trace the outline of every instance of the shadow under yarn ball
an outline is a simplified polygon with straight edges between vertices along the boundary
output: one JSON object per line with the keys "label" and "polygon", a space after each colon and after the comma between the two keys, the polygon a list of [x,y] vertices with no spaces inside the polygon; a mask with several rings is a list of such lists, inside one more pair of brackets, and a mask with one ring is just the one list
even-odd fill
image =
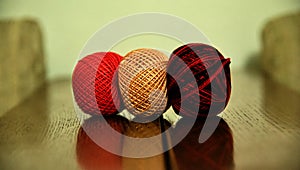
{"label": "shadow under yarn ball", "polygon": [[[230,97],[231,89],[230,63],[230,59],[225,59],[219,51],[213,47],[205,44],[197,43],[191,43],[180,47],[173,51],[169,60],[167,67],[167,82],[168,106],[172,106],[174,110],[178,115],[180,113],[184,116],[209,116],[214,116],[222,112],[225,108]],[[189,70],[191,71],[197,83],[192,83],[189,77]],[[199,109],[197,113],[193,110],[191,106],[195,106]],[[200,103],[196,102],[200,100]]]}
{"label": "shadow under yarn ball", "polygon": [[95,115],[109,115],[117,113],[121,106],[121,102],[120,97],[117,80],[117,76],[114,76],[117,69],[122,59],[121,55],[111,52],[98,52],[89,55],[79,60],[73,72],[72,79],[72,84],[74,97],[77,104],[82,111],[88,114]]}
{"label": "shadow under yarn ball", "polygon": [[140,49],[134,50],[125,55],[124,59],[120,64],[118,71],[119,84],[121,95],[123,99],[125,107],[133,114],[137,116],[144,117],[152,116],[161,114],[165,109],[167,103],[166,90],[166,68],[168,57],[158,50],[142,48],[144,49]]}

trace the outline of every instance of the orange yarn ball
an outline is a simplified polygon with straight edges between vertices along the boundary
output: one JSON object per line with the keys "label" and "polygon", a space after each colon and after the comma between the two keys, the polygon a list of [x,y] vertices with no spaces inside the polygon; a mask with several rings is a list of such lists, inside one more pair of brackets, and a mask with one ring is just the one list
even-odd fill
{"label": "orange yarn ball", "polygon": [[124,101],[125,106],[132,114],[142,116],[148,116],[156,114],[161,114],[165,109],[167,103],[166,90],[166,68],[168,57],[160,51],[152,49],[138,49],[130,52],[125,56],[120,64],[118,72],[119,84],[121,95]]}

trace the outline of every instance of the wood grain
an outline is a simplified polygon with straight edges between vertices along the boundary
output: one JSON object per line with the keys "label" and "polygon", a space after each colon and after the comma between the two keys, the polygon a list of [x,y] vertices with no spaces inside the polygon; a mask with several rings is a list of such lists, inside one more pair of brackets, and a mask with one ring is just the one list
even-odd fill
{"label": "wood grain", "polygon": [[[233,85],[232,97],[226,110],[220,115],[223,119],[216,131],[203,145],[196,142],[204,120],[197,120],[196,124],[185,139],[167,153],[144,159],[125,158],[113,155],[93,144],[83,132],[78,118],[74,110],[69,80],[55,80],[42,88],[25,101],[7,113],[0,117],[0,170],[59,169],[65,170],[72,169],[104,169],[113,164],[122,169],[181,169],[185,168],[196,169],[205,166],[209,169],[232,169],[242,170],[255,169],[285,169],[298,170],[300,166],[299,162],[300,152],[300,110],[299,105],[300,95],[289,89],[259,74],[252,74],[242,71],[232,73]],[[141,138],[160,133],[161,124],[153,121],[149,124],[142,124],[126,121],[122,121],[112,118],[112,127],[116,128],[120,125],[119,129],[124,134]],[[85,155],[95,155],[93,160],[86,156],[87,164],[90,160],[93,166],[84,167],[79,158],[83,155],[78,152],[79,142],[82,142],[81,151]],[[122,139],[115,145],[123,150],[135,148]],[[161,147],[158,142],[156,147]],[[216,165],[211,167],[208,165]]]}
{"label": "wood grain", "polygon": [[300,100],[300,95],[289,88],[277,83],[271,79],[260,74],[249,73],[241,70],[239,73],[235,72],[232,77],[233,79],[233,88],[232,97],[226,110],[221,115],[228,124],[232,131],[234,142],[234,159],[236,169],[241,169],[245,170],[250,169],[299,169],[300,165],[299,161],[300,153],[300,110],[299,106]]}
{"label": "wood grain", "polygon": [[26,170],[39,169],[78,169],[75,151],[77,132],[80,126],[79,120],[74,112],[69,81],[57,81],[48,85],[35,92],[32,96],[19,105],[8,112],[0,118],[0,151],[0,170],[13,170],[22,169]]}

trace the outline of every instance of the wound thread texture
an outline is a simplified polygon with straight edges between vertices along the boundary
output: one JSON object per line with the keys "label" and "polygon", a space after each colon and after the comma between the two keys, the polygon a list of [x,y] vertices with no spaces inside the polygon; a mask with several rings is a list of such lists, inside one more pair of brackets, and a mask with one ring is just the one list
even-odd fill
{"label": "wound thread texture", "polygon": [[72,79],[72,83],[75,100],[81,110],[86,113],[93,115],[97,115],[101,114],[106,115],[116,114],[121,106],[121,102],[119,94],[116,71],[122,59],[121,55],[111,52],[98,52],[87,56],[79,60],[73,72]]}
{"label": "wound thread texture", "polygon": [[[177,113],[181,113],[185,116],[192,116],[193,114],[199,116],[207,116],[210,111],[210,116],[215,116],[224,110],[230,97],[231,89],[231,80],[229,64],[230,64],[230,59],[225,59],[219,51],[213,47],[205,44],[197,43],[192,43],[180,47],[173,51],[169,60],[167,68],[168,75],[167,76],[168,102],[168,106],[172,105],[175,112]],[[187,70],[191,70],[198,85],[194,86],[191,82]],[[197,106],[200,110],[196,113],[190,109],[190,106]],[[178,84],[179,82],[183,86],[180,91]],[[189,104],[182,106],[183,101]],[[200,97],[200,103],[195,99]],[[181,60],[186,64],[182,64]]]}
{"label": "wound thread texture", "polygon": [[122,98],[125,106],[132,114],[140,116],[148,116],[156,114],[161,114],[165,109],[167,102],[166,93],[166,68],[168,57],[159,51],[157,50],[143,48],[145,49],[140,49],[134,50],[128,53],[120,64],[119,71],[118,69],[119,86]]}

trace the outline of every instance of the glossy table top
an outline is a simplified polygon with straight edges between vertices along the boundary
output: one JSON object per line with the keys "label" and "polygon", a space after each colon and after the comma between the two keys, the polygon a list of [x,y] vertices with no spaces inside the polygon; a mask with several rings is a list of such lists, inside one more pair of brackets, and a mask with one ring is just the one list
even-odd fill
{"label": "glossy table top", "polygon": [[[300,95],[256,73],[241,71],[232,73],[232,95],[228,106],[224,112],[220,115],[222,118],[216,130],[205,143],[198,143],[198,137],[205,120],[198,119],[189,134],[169,152],[144,159],[121,157],[110,153],[95,144],[84,131],[74,110],[71,92],[71,84],[69,80],[56,80],[43,87],[22,103],[0,117],[0,170],[14,169],[106,169],[209,169],[300,169]],[[143,124],[132,122],[118,116],[113,116],[105,120],[117,131],[131,137],[141,138],[150,137],[161,133],[162,123],[158,120]],[[122,139],[118,140],[106,140],[115,146],[117,150],[124,151],[136,148],[127,141]],[[102,122],[96,118],[90,118],[82,124],[92,129],[102,126]],[[168,123],[164,121],[164,128],[172,128]],[[184,125],[184,121],[177,123],[176,128]],[[161,148],[160,142],[152,146]],[[100,132],[93,130],[96,134]]]}

